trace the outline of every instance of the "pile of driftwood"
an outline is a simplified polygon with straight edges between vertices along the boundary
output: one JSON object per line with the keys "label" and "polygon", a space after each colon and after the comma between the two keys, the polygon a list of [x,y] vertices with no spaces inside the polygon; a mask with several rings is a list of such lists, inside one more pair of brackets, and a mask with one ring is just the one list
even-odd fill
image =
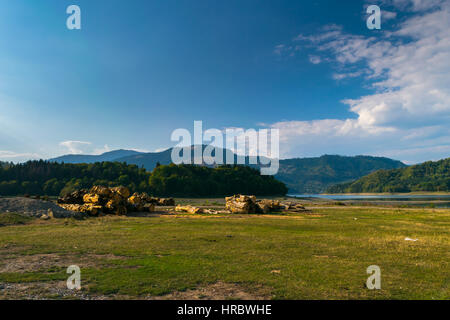
{"label": "pile of driftwood", "polygon": [[125,215],[130,212],[155,212],[155,205],[168,206],[174,206],[176,202],[172,199],[151,198],[147,193],[135,193],[130,196],[130,192],[128,188],[124,187],[116,187],[112,188],[101,186],[95,186],[88,190],[79,190],[58,199],[58,205],[67,210],[72,211],[79,212],[95,216],[103,214]]}

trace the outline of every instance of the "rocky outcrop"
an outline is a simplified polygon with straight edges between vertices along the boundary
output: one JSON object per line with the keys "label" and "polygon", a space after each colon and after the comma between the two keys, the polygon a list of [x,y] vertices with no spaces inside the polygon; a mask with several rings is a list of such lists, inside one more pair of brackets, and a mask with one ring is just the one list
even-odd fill
{"label": "rocky outcrop", "polygon": [[136,193],[131,196],[128,188],[124,187],[116,187],[112,188],[101,186],[95,186],[88,190],[82,190],[76,191],[62,198],[58,199],[58,204],[63,208],[67,210],[79,212],[90,215],[95,216],[103,214],[125,215],[130,212],[153,212],[155,208],[153,199],[145,193]]}
{"label": "rocky outcrop", "polygon": [[130,197],[128,199],[128,205],[133,211],[138,212],[153,212],[155,209],[155,205],[152,198],[147,194],[145,193],[135,193]]}
{"label": "rocky outcrop", "polygon": [[229,210],[231,213],[244,214],[260,213],[260,209],[256,202],[256,196],[235,195],[231,197],[226,197],[226,210]]}
{"label": "rocky outcrop", "polygon": [[259,211],[263,213],[267,213],[280,211],[280,210],[284,209],[284,205],[283,207],[280,202],[275,200],[260,200],[256,202],[256,203],[259,208]]}
{"label": "rocky outcrop", "polygon": [[256,200],[256,196],[234,195],[234,196],[226,198],[226,209],[232,213],[243,214],[259,214],[263,213],[265,214],[275,212],[287,211],[296,212],[302,212],[307,211],[301,204],[293,202],[283,203],[277,200],[270,200],[266,199],[260,200]]}

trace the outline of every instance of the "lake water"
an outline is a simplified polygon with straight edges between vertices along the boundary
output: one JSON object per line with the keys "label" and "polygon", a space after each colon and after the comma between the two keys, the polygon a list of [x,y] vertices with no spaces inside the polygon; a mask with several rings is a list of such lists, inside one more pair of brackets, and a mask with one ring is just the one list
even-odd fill
{"label": "lake water", "polygon": [[318,198],[340,201],[351,201],[384,202],[412,202],[411,205],[424,206],[429,205],[433,203],[436,208],[450,208],[450,195],[324,195],[320,194],[302,195],[294,194],[288,196],[305,199]]}

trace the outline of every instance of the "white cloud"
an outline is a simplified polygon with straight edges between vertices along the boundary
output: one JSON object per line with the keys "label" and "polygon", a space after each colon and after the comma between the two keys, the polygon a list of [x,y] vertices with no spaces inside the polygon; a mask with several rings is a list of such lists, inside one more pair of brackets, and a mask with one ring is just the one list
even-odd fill
{"label": "white cloud", "polygon": [[397,17],[397,13],[395,12],[388,11],[386,10],[382,10],[382,14],[381,16],[383,21],[394,19]]}
{"label": "white cloud", "polygon": [[285,45],[282,44],[280,45],[275,46],[274,53],[278,55],[281,55],[282,53],[285,49]]}
{"label": "white cloud", "polygon": [[84,153],[86,149],[85,147],[91,145],[91,142],[77,141],[64,141],[59,143],[59,145],[68,149],[68,152],[71,154],[80,154]]}
{"label": "white cloud", "polygon": [[111,151],[111,149],[106,143],[102,148],[98,148],[94,149],[93,153],[94,155],[98,155]]}
{"label": "white cloud", "polygon": [[319,56],[311,55],[309,57],[309,61],[313,64],[320,64],[321,62],[321,58]]}
{"label": "white cloud", "polygon": [[296,155],[294,150],[301,150],[305,153],[346,153],[342,150],[355,150],[359,153],[364,153],[410,157],[406,161],[421,161],[433,157],[447,157],[450,144],[450,44],[450,0],[438,1],[394,0],[391,4],[417,12],[398,25],[397,30],[369,37],[345,33],[341,27],[334,25],[325,26],[318,35],[300,35],[293,40],[315,49],[315,54],[333,60],[340,72],[333,75],[333,79],[340,80],[351,77],[363,76],[373,89],[374,93],[366,96],[347,99],[343,101],[355,115],[355,119],[330,119],[311,121],[289,121],[276,123],[271,126],[279,128],[286,157]]}
{"label": "white cloud", "polygon": [[348,78],[353,78],[361,76],[364,72],[365,71],[355,71],[357,72],[339,73],[334,73],[333,75],[333,79],[338,80],[342,80]]}
{"label": "white cloud", "polygon": [[387,0],[386,3],[391,4],[396,7],[403,10],[408,10],[416,12],[423,11],[424,11],[435,8],[445,2],[444,0]]}
{"label": "white cloud", "polygon": [[39,154],[33,153],[21,153],[10,151],[4,150],[0,150],[0,159],[4,161],[8,161],[19,162],[24,160],[25,159],[29,160],[30,159],[38,159],[42,158]]}

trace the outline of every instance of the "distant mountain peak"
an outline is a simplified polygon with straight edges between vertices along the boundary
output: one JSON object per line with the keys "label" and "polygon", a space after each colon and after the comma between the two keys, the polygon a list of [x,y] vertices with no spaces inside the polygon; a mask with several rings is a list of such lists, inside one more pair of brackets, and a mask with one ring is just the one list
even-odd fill
{"label": "distant mountain peak", "polygon": [[91,163],[109,161],[115,161],[120,158],[125,157],[141,154],[140,152],[133,150],[118,149],[120,150],[109,151],[99,155],[93,155],[73,154],[69,154],[47,160],[51,162],[78,163]]}
{"label": "distant mountain peak", "polygon": [[[304,193],[319,193],[326,190],[330,185],[354,180],[380,169],[392,169],[405,167],[406,165],[399,161],[381,157],[365,156],[354,156],[324,155],[320,157],[310,158],[301,158],[280,160],[280,168],[276,178],[285,183],[289,188],[291,192]],[[52,159],[48,161],[71,163],[90,163],[106,161],[111,161],[124,162],[146,168],[148,170],[152,170],[156,167],[157,163],[164,165],[172,163],[172,158],[171,156],[173,148],[168,149],[160,152],[150,152],[146,153],[130,150],[116,150],[105,153],[101,155],[68,155]],[[192,152],[201,146],[204,151],[205,145],[193,145],[187,148]],[[227,149],[222,149],[223,152],[232,152]],[[245,162],[248,163],[248,157]]]}

